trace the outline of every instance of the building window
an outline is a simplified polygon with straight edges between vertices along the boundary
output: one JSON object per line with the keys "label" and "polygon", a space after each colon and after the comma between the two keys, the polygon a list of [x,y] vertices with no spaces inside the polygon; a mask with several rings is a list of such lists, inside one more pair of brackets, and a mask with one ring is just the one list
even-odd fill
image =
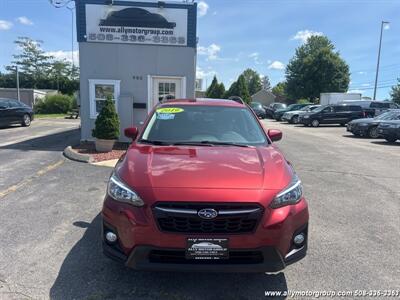
{"label": "building window", "polygon": [[120,80],[89,80],[89,87],[90,109],[90,117],[95,119],[103,107],[108,96],[110,96],[115,103],[116,109],[118,112],[118,100],[120,92]]}

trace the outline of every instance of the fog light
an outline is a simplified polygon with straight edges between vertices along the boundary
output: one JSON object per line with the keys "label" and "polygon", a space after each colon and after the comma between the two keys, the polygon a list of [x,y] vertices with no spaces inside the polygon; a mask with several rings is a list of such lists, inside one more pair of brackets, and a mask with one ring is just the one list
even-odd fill
{"label": "fog light", "polygon": [[305,239],[305,237],[303,233],[301,233],[295,236],[293,242],[294,240],[294,243],[298,246],[302,245]]}
{"label": "fog light", "polygon": [[117,241],[117,235],[114,233],[109,231],[109,232],[106,233],[105,237],[108,242],[113,243]]}

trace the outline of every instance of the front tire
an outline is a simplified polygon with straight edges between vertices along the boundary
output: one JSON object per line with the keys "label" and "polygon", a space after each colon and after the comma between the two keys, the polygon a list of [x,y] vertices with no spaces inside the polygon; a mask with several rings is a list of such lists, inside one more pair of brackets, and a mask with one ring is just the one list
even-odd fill
{"label": "front tire", "polygon": [[312,121],[311,124],[313,127],[319,127],[320,123],[320,122],[316,119]]}
{"label": "front tire", "polygon": [[23,117],[23,119],[21,125],[24,127],[29,127],[31,124],[31,118],[29,114],[25,114]]}
{"label": "front tire", "polygon": [[375,139],[379,137],[379,135],[377,127],[378,126],[375,126],[371,127],[368,131],[368,136],[371,138]]}

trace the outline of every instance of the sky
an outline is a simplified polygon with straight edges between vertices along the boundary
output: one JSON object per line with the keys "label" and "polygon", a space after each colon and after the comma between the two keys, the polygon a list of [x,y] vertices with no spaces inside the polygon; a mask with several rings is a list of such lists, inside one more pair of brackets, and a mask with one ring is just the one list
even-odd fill
{"label": "sky", "polygon": [[[381,59],[377,95],[377,99],[389,99],[390,88],[400,76],[400,4],[399,0],[258,0],[207,0],[198,2],[198,42],[197,76],[204,78],[204,84],[209,85],[214,75],[228,87],[244,69],[249,67],[270,78],[272,86],[285,79],[285,67],[294,54],[295,50],[312,34],[325,35],[332,41],[340,55],[350,65],[351,81],[349,92],[360,92],[365,96],[372,96],[375,77],[381,22],[386,21],[390,22],[383,31]],[[10,64],[13,55],[19,51],[13,41],[19,36],[26,36],[43,41],[43,49],[56,57],[71,60],[71,11],[65,8],[55,8],[46,0],[0,0],[0,70],[4,70],[4,66]],[[74,56],[78,60],[77,45],[75,37]]]}

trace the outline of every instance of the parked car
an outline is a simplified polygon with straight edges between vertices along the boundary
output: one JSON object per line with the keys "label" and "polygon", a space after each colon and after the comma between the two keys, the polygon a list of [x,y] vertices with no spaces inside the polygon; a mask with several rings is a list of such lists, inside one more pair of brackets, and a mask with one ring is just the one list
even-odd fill
{"label": "parked car", "polygon": [[387,121],[381,122],[378,126],[378,133],[385,138],[388,142],[392,143],[396,142],[396,140],[400,139],[400,120],[390,120],[392,121]]}
{"label": "parked car", "polygon": [[277,121],[281,121],[283,115],[287,112],[293,111],[297,111],[305,107],[312,105],[312,103],[308,103],[306,104],[292,104],[282,109],[277,109],[274,113],[274,119]]}
{"label": "parked car", "polygon": [[385,101],[365,100],[349,100],[339,103],[342,104],[353,105],[357,105],[361,106],[366,114],[367,117],[373,117],[378,116],[384,112],[388,111],[390,109],[400,109],[399,105],[393,102],[389,101]]}
{"label": "parked car", "polygon": [[5,126],[16,124],[20,124],[27,127],[31,125],[31,122],[34,118],[34,113],[31,107],[17,100],[12,99],[0,98],[0,125]]}
{"label": "parked car", "polygon": [[339,124],[345,126],[349,122],[355,119],[365,118],[365,113],[361,107],[362,106],[353,105],[339,104],[337,105],[328,105],[322,106],[318,108],[311,112],[304,114],[299,117],[299,123],[309,126],[317,127],[321,124]]}
{"label": "parked car", "polygon": [[266,114],[265,109],[264,109],[262,104],[258,102],[252,102],[251,101],[250,106],[256,114],[258,118],[263,119],[267,118],[266,117]]}
{"label": "parked car", "polygon": [[280,118],[284,121],[286,121],[291,124],[297,124],[299,121],[299,116],[312,111],[321,106],[319,105],[311,105],[307,106],[302,108],[303,109],[293,111],[289,111],[283,114],[282,118]]}
{"label": "parked car", "polygon": [[274,117],[274,113],[276,110],[286,108],[287,106],[286,104],[277,102],[273,102],[275,103],[271,103],[268,107],[264,107],[266,111],[266,114],[267,118],[272,118]]}
{"label": "parked car", "polygon": [[378,130],[378,125],[382,122],[393,120],[400,120],[400,109],[398,110],[391,110],[380,115],[374,118],[367,118],[357,119],[352,121],[347,124],[347,131],[352,133],[356,136],[361,136],[373,138],[377,138],[380,136]]}
{"label": "parked car", "polygon": [[[251,272],[276,272],[306,256],[307,246],[308,210],[306,201],[302,193],[302,185],[293,168],[273,142],[281,139],[282,134],[279,130],[265,129],[248,106],[232,101],[203,99],[199,100],[172,100],[161,103],[150,113],[140,133],[137,128],[126,128],[125,135],[133,140],[125,155],[118,162],[109,180],[102,212],[102,233],[104,253],[130,267],[141,270]],[[203,249],[191,246],[203,242],[213,244],[212,252],[208,246]]]}

